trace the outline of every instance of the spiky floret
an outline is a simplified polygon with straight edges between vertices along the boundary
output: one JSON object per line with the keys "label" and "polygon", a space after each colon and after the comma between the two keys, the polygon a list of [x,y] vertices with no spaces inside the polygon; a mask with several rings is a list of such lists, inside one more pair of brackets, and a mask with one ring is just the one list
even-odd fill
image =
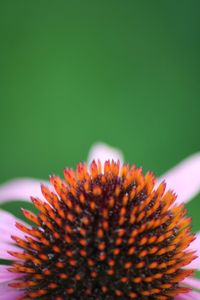
{"label": "spiky floret", "polygon": [[86,164],[78,164],[76,171],[65,169],[64,173],[65,181],[55,176],[50,176],[50,181],[56,192],[50,191],[46,186],[42,186],[42,192],[47,202],[32,198],[34,204],[40,212],[37,216],[29,211],[23,210],[24,216],[36,225],[29,228],[21,224],[15,224],[19,229],[26,234],[24,239],[15,236],[11,237],[23,249],[22,253],[10,252],[14,257],[20,259],[9,270],[13,272],[21,272],[22,276],[19,281],[11,284],[12,287],[23,289],[25,293],[23,299],[86,300],[126,299],[149,300],[157,299],[162,300],[172,300],[177,294],[187,292],[188,288],[181,285],[181,281],[194,271],[182,268],[195,258],[194,252],[186,250],[194,237],[190,232],[190,218],[186,217],[184,205],[173,204],[177,196],[171,191],[165,192],[165,182],[161,183],[159,187],[155,189],[155,177],[150,171],[144,176],[142,170],[134,166],[124,165],[120,166],[120,162],[108,161],[102,166],[100,162],[93,161],[88,172]]}

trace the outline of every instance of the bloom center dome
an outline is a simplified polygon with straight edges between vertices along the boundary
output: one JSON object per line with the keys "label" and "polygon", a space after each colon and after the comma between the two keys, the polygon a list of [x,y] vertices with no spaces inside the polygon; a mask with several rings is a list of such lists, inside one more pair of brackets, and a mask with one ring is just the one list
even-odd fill
{"label": "bloom center dome", "polygon": [[118,162],[108,161],[103,165],[98,161],[93,161],[88,171],[86,164],[79,163],[75,171],[65,168],[63,180],[56,176],[51,176],[50,181],[54,191],[42,185],[42,192],[46,200],[45,202],[37,198],[32,197],[32,201],[39,211],[38,216],[27,210],[23,210],[23,214],[35,224],[31,227],[27,227],[18,222],[16,226],[27,235],[23,239],[15,236],[11,237],[23,251],[9,253],[18,259],[9,270],[13,272],[21,272],[23,277],[10,285],[25,291],[25,295],[22,299],[68,300],[82,299],[109,300],[120,299],[155,300],[171,300],[178,294],[190,290],[181,284],[182,279],[192,274],[192,270],[183,268],[195,258],[193,251],[186,250],[194,237],[190,232],[190,218],[185,216],[186,211],[183,204],[175,205],[176,195],[171,191],[165,191],[164,181],[155,189],[155,176],[150,172],[143,174],[141,169],[134,166],[122,165]]}

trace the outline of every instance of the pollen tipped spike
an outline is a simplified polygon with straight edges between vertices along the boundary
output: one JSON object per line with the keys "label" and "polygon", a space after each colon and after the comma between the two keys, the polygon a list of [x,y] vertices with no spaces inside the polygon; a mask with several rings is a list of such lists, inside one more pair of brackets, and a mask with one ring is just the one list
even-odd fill
{"label": "pollen tipped spike", "polygon": [[40,223],[38,217],[33,213],[32,212],[22,208],[21,210],[24,216],[29,220],[39,226],[40,226]]}

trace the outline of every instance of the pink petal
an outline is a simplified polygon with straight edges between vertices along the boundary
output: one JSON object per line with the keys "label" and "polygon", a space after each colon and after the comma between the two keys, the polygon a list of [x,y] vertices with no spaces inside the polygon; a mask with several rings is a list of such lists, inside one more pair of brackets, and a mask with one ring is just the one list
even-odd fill
{"label": "pink petal", "polygon": [[11,225],[14,221],[15,223],[17,218],[12,214],[6,211],[2,210],[0,210],[0,222],[4,224],[6,224],[10,226],[10,223]]}
{"label": "pink petal", "polygon": [[200,293],[196,292],[188,292],[190,293],[182,294],[180,295],[175,297],[174,300],[200,300]]}
{"label": "pink petal", "polygon": [[189,277],[185,279],[181,282],[184,284],[192,288],[200,289],[200,279],[192,278],[193,277]]}
{"label": "pink petal", "polygon": [[105,161],[109,159],[111,159],[116,160],[114,161],[120,160],[121,163],[123,163],[123,155],[121,151],[115,148],[114,148],[102,143],[97,143],[92,146],[89,152],[88,159],[88,166],[94,159],[96,160],[100,160],[103,165]]}
{"label": "pink petal", "polygon": [[0,258],[3,259],[13,260],[17,260],[18,259],[10,255],[7,251],[15,251],[20,252],[23,250],[15,245],[14,246],[14,241],[12,240],[11,235],[15,235],[23,239],[25,235],[23,235],[25,234],[15,227],[16,220],[17,221],[24,225],[29,227],[26,223],[18,219],[10,213],[2,210],[0,210],[0,231],[1,235],[0,252]]}
{"label": "pink petal", "polygon": [[17,229],[15,225],[17,221],[26,226],[28,225],[24,222],[18,219],[10,213],[3,210],[0,210],[0,225],[1,239],[1,243],[4,242],[4,243],[13,242],[13,241],[10,236],[12,235],[16,235],[19,237],[23,238],[24,236],[24,234],[18,229]]}
{"label": "pink petal", "polygon": [[0,283],[3,282],[5,282],[11,280],[17,279],[21,277],[22,276],[24,276],[20,273],[15,273],[8,271],[9,266],[7,265],[0,265]]}
{"label": "pink petal", "polygon": [[24,295],[24,292],[17,290],[8,286],[9,282],[3,282],[5,283],[0,283],[0,300],[16,300],[20,297]]}
{"label": "pink petal", "polygon": [[7,244],[5,245],[6,244],[1,244],[0,247],[0,259],[13,260],[19,260],[19,259],[14,257],[7,252],[9,251],[20,252],[24,251],[20,248],[12,245]]}
{"label": "pink petal", "polygon": [[[0,185],[0,203],[9,201],[10,200],[30,200],[30,196],[39,197],[40,199],[44,199],[44,198],[41,192],[40,186],[42,182],[38,180],[25,178],[23,179],[17,179],[9,181],[7,183]],[[49,184],[43,181],[44,183],[48,185]]]}
{"label": "pink petal", "polygon": [[159,180],[159,182],[165,180],[167,184],[167,188],[169,189],[173,189],[176,194],[178,195],[177,202],[178,203],[187,202],[191,200],[194,196],[200,192],[200,152],[189,157],[180,163],[175,167],[163,175]]}
{"label": "pink petal", "polygon": [[188,268],[196,269],[200,270],[200,232],[199,232],[197,233],[196,234],[196,238],[190,245],[189,250],[195,250],[198,257],[190,263],[187,267]]}

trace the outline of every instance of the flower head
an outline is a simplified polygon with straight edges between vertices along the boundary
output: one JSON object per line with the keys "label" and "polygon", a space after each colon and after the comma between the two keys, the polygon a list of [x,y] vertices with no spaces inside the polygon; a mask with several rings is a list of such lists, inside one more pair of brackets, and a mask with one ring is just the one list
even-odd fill
{"label": "flower head", "polygon": [[20,221],[16,223],[17,229],[11,231],[11,237],[14,244],[8,244],[7,251],[7,256],[15,261],[5,272],[10,280],[8,290],[17,293],[13,299],[17,299],[19,293],[21,299],[53,299],[57,300],[72,299],[110,299],[167,300],[197,299],[197,292],[189,292],[195,284],[199,287],[199,283],[188,277],[192,275],[194,271],[190,266],[192,261],[196,259],[196,252],[189,246],[195,238],[191,233],[190,220],[185,214],[186,210],[183,204],[177,202],[175,193],[171,190],[167,190],[164,180],[155,187],[155,178],[152,172],[145,173],[139,168],[108,159],[103,163],[99,160],[92,160],[89,167],[82,163],[78,164],[76,170],[64,169],[64,181],[55,175],[50,177],[51,188],[43,184],[41,188],[44,199],[32,197],[32,201],[39,211],[37,215],[27,210],[21,210],[26,218],[34,224],[30,227]]}

